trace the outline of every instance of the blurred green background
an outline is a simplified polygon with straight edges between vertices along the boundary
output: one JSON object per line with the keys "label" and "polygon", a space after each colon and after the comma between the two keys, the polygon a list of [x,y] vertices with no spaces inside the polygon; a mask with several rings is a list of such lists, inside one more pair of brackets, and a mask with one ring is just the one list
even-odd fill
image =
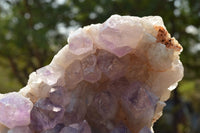
{"label": "blurred green background", "polygon": [[158,15],[162,17],[169,32],[173,36],[183,45],[184,51],[182,52],[181,59],[184,65],[185,71],[185,75],[183,79],[176,90],[172,92],[171,98],[167,101],[167,105],[164,110],[164,114],[154,127],[156,133],[200,133],[200,0],[0,0],[0,93],[4,93],[18,90],[27,83],[29,73],[49,63],[55,53],[63,46],[67,43],[67,39],[69,32],[82,26],[88,25],[92,23],[100,23],[105,21],[111,14],[130,15],[139,16]]}

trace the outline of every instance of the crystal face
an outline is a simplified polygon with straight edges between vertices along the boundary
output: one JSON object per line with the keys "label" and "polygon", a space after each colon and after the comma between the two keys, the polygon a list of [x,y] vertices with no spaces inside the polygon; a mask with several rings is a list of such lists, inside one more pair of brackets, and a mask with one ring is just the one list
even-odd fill
{"label": "crystal face", "polygon": [[62,48],[54,57],[50,64],[31,73],[27,85],[18,92],[4,94],[0,94],[0,132],[5,133],[100,133],[153,133],[153,125],[159,118],[162,114],[162,110],[165,105],[165,101],[170,97],[170,91],[174,89],[183,76],[183,66],[179,59],[179,55],[182,50],[181,46],[167,31],[160,16],[141,17],[125,16],[114,15],[101,24],[94,24],[79,29],[70,34],[68,40],[69,44]]}
{"label": "crystal face", "polygon": [[80,55],[88,52],[93,50],[93,42],[90,36],[87,33],[86,34],[84,30],[80,28],[81,29],[79,29],[71,34],[70,35],[68,39],[69,43],[69,50],[71,50],[71,52],[77,55]]}
{"label": "crystal face", "polygon": [[89,55],[89,56],[82,60],[81,62],[83,71],[83,75],[84,79],[85,80],[89,82],[94,83],[100,79],[101,77],[101,72],[100,70],[97,66],[97,57],[94,55]]}
{"label": "crystal face", "polygon": [[49,100],[51,99],[46,98],[45,99],[41,99],[36,102],[31,112],[30,119],[31,117],[31,122],[30,127],[33,131],[40,132],[44,130],[50,129],[55,127],[57,123],[61,120],[64,114],[64,109],[61,107],[57,105],[55,105]]}
{"label": "crystal face", "polygon": [[26,98],[19,94],[15,92],[11,93],[9,93],[4,96],[4,97],[0,99],[0,123],[1,123],[9,128],[13,128],[19,126],[27,126],[30,122],[30,112],[33,106],[32,102],[27,98]]}

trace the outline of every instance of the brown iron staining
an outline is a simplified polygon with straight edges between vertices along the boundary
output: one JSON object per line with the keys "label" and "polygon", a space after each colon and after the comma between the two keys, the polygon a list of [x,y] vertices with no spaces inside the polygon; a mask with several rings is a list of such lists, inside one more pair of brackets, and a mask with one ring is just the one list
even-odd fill
{"label": "brown iron staining", "polygon": [[157,38],[156,36],[157,42],[159,42],[163,44],[168,48],[173,49],[177,51],[181,51],[182,49],[182,47],[174,37],[171,38],[171,37],[167,30],[165,29],[161,26],[155,26],[154,28],[156,29],[158,33],[157,34]]}

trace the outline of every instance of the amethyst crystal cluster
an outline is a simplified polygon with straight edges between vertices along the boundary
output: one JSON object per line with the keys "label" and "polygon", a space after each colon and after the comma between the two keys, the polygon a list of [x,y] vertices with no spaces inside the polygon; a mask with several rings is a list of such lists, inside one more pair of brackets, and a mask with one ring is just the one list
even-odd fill
{"label": "amethyst crystal cluster", "polygon": [[70,34],[68,41],[70,43],[60,50],[49,65],[39,69],[35,72],[31,73],[29,79],[28,84],[18,92],[4,94],[0,94],[0,133],[153,133],[152,125],[162,114],[162,110],[165,105],[164,101],[169,99],[170,91],[174,89],[183,76],[183,67],[179,59],[179,55],[182,50],[181,46],[167,31],[160,16],[137,17],[113,15],[102,24],[97,24],[88,26],[81,28]]}

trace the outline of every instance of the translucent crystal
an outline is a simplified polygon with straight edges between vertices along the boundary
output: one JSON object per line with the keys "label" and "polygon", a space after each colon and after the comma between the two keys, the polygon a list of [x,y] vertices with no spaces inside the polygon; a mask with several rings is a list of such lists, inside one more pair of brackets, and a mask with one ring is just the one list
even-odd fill
{"label": "translucent crystal", "polygon": [[126,17],[126,16],[122,18],[122,16],[116,15],[112,15],[107,21],[103,23],[102,27],[100,29],[99,38],[101,46],[105,49],[115,54],[120,57],[129,53],[131,48],[136,48],[139,43],[138,43],[142,37],[143,33],[143,29],[141,25],[137,19],[135,21],[134,19],[130,17]]}
{"label": "translucent crystal", "polygon": [[[83,121],[87,111],[86,102],[84,98],[81,98],[81,95],[76,93],[75,93],[71,95],[73,95],[73,101],[69,103],[70,104],[66,106],[64,115],[65,116],[63,117],[67,119],[64,119],[64,123],[67,125],[74,123],[82,122]],[[83,94],[82,92],[81,94]]]}
{"label": "translucent crystal", "polygon": [[41,132],[41,131],[53,128],[62,118],[64,114],[64,112],[63,108],[57,105],[55,105],[47,98],[45,99],[40,99],[34,106],[31,112],[31,122],[30,126],[33,131]]}
{"label": "translucent crystal", "polygon": [[124,77],[121,78],[117,80],[115,80],[109,83],[108,86],[108,90],[117,97],[121,97],[121,93],[122,95],[125,89],[126,90],[128,87],[129,89],[129,81]]}
{"label": "translucent crystal", "polygon": [[103,50],[101,50],[98,52],[97,59],[97,63],[100,70],[107,76],[111,79],[113,80],[119,78],[123,75],[124,71],[124,67],[125,65],[120,62],[119,58],[108,52]]}
{"label": "translucent crystal", "polygon": [[69,86],[69,88],[75,85],[80,82],[83,78],[83,74],[81,64],[82,63],[78,60],[77,60],[73,62],[68,68],[65,72],[65,81],[68,88]]}
{"label": "translucent crystal", "polygon": [[117,101],[116,97],[115,97],[109,92],[102,92],[98,94],[94,97],[94,102],[93,104],[95,105],[93,105],[96,109],[97,111],[101,116],[102,117],[105,119],[110,119],[114,117],[116,113],[118,105],[117,106]]}
{"label": "translucent crystal", "polygon": [[13,128],[19,126],[25,126],[29,124],[30,122],[30,112],[33,106],[32,102],[30,100],[15,92],[11,93],[9,93],[4,95],[0,100],[0,123],[1,123],[6,126],[10,128]]}
{"label": "translucent crystal", "polygon": [[65,93],[65,90],[67,90],[66,88],[59,86],[55,86],[53,87],[52,87],[49,94],[49,98],[52,103],[56,105],[63,106],[67,105],[67,103],[68,105],[70,101],[69,96],[70,94],[69,93]]}
{"label": "translucent crystal", "polygon": [[71,34],[70,35],[68,40],[69,44],[69,48],[72,52],[73,53],[79,55],[86,53],[93,50],[93,42],[90,36],[84,33],[83,29],[79,28],[81,29],[79,29],[73,33]]}
{"label": "translucent crystal", "polygon": [[85,80],[92,83],[97,82],[101,77],[101,72],[97,66],[97,59],[95,55],[92,55],[88,56],[81,61],[83,71],[83,75],[84,79]]}
{"label": "translucent crystal", "polygon": [[41,79],[47,84],[50,85],[50,86],[55,84],[58,80],[60,76],[61,75],[57,72],[55,72],[55,70],[49,65],[44,67],[43,67],[37,70],[36,72]]}
{"label": "translucent crystal", "polygon": [[137,131],[142,127],[146,125],[150,125],[154,114],[154,112],[158,98],[152,94],[148,91],[151,88],[148,88],[143,84],[139,82],[135,82],[131,84],[130,85],[129,89],[127,89],[122,97],[123,109],[124,107],[125,112],[129,117],[128,119],[135,131]]}

